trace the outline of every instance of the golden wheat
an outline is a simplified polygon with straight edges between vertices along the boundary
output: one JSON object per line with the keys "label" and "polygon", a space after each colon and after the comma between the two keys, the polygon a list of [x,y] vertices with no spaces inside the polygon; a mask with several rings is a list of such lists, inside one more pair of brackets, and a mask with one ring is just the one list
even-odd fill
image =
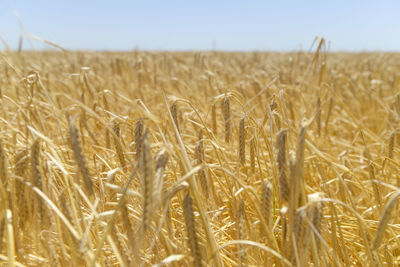
{"label": "golden wheat", "polygon": [[400,260],[397,232],[400,224],[398,200],[400,179],[399,145],[400,101],[399,55],[394,53],[325,53],[322,38],[314,52],[270,53],[174,52],[109,52],[1,51],[0,72],[0,128],[2,133],[0,147],[0,265],[7,263],[11,266],[186,266],[399,266]]}

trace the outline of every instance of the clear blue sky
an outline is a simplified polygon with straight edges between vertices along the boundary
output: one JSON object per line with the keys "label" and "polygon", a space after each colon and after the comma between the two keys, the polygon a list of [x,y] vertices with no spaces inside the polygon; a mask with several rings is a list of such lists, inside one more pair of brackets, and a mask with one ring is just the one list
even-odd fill
{"label": "clear blue sky", "polygon": [[[205,0],[201,1],[147,0],[138,1],[68,0],[0,0],[0,36],[8,42],[12,48],[16,48],[21,30],[14,9],[20,15],[27,32],[58,43],[68,49],[129,50],[136,48],[150,50],[210,50],[215,42],[216,50],[295,50],[301,47],[307,50],[316,36],[324,36],[331,44],[331,51],[340,50],[354,51],[371,50],[400,51],[400,1],[339,0],[325,1],[298,0],[286,1],[245,1]],[[40,48],[44,46],[33,41],[34,48]],[[29,43],[25,41],[24,48],[30,48]]]}

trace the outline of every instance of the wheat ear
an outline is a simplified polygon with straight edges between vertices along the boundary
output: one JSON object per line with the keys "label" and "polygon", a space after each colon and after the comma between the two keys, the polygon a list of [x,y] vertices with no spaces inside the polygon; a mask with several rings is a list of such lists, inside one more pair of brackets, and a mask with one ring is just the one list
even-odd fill
{"label": "wheat ear", "polygon": [[216,107],[215,102],[212,106],[211,112],[212,122],[212,130],[215,136],[217,135],[217,122]]}
{"label": "wheat ear", "polygon": [[263,183],[262,192],[262,203],[263,213],[265,214],[265,218],[268,227],[271,227],[272,223],[272,207],[273,193],[272,189],[273,189],[272,185],[268,180]]}
{"label": "wheat ear", "polygon": [[245,164],[245,119],[244,117],[240,120],[239,127],[239,160],[241,165],[244,166]]}
{"label": "wheat ear", "polygon": [[[245,223],[245,205],[243,199],[241,199],[239,204],[238,219],[238,229],[237,227],[238,233],[238,240],[244,240],[246,239],[245,234],[246,230]],[[238,252],[239,263],[238,266],[246,266],[246,259],[245,248],[243,245],[239,245]]]}
{"label": "wheat ear", "polygon": [[141,119],[137,121],[135,127],[135,141],[136,153],[136,157],[139,161],[140,158],[140,156],[142,149],[141,150],[142,141],[142,137],[144,129],[144,127],[142,119]]}
{"label": "wheat ear", "polygon": [[252,173],[256,172],[255,171],[255,138],[253,138],[255,137],[251,138],[250,145],[250,168]]}
{"label": "wheat ear", "polygon": [[143,188],[143,230],[146,231],[149,229],[151,220],[153,207],[152,208],[153,202],[154,173],[153,158],[152,158],[149,138],[149,134],[146,130],[142,138],[142,148],[140,169],[142,174]]}
{"label": "wheat ear", "polygon": [[193,259],[193,265],[196,267],[201,267],[202,265],[201,256],[197,235],[193,211],[193,201],[189,194],[190,193],[187,193],[184,199],[183,203],[185,222],[188,234],[190,248],[192,253]]}
{"label": "wheat ear", "polygon": [[384,231],[390,219],[392,209],[393,211],[397,199],[400,195],[400,191],[397,191],[390,199],[387,203],[384,210],[378,225],[372,247],[374,250],[378,248],[383,238]]}
{"label": "wheat ear", "polygon": [[78,165],[79,170],[83,179],[86,191],[91,195],[95,194],[94,193],[93,187],[93,183],[89,173],[89,170],[86,163],[86,160],[83,153],[79,137],[80,137],[79,131],[78,130],[72,118],[71,120],[70,118],[69,125],[70,141],[74,156],[76,161]]}
{"label": "wheat ear", "polygon": [[[39,168],[40,164],[40,140],[36,139],[33,143],[31,147],[31,167],[33,180],[33,184],[38,188],[41,190],[43,189],[42,186],[42,176]],[[36,200],[37,202],[40,219],[41,221],[43,218],[43,208],[41,199],[37,196]]]}
{"label": "wheat ear", "polygon": [[[199,132],[199,139],[196,145],[195,151],[196,161],[197,159],[197,164],[202,164],[204,160],[204,147],[203,136],[203,132],[201,129]],[[209,194],[209,189],[208,185],[207,178],[205,171],[203,168],[201,168],[198,174],[200,182],[202,189],[205,192],[207,199]]]}
{"label": "wheat ear", "polygon": [[287,131],[286,129],[282,129],[278,134],[277,138],[277,142],[278,152],[277,159],[279,175],[279,183],[280,195],[283,200],[287,202],[289,198],[289,190],[286,172],[286,135]]}
{"label": "wheat ear", "polygon": [[125,169],[126,165],[125,157],[123,151],[121,144],[120,135],[120,127],[118,123],[115,123],[113,127],[114,135],[115,133],[114,140],[115,146],[118,157],[121,165],[122,169]]}
{"label": "wheat ear", "polygon": [[230,97],[228,96],[227,95],[224,99],[223,103],[223,107],[225,123],[225,142],[228,143],[229,143],[231,138],[232,126],[230,106]]}

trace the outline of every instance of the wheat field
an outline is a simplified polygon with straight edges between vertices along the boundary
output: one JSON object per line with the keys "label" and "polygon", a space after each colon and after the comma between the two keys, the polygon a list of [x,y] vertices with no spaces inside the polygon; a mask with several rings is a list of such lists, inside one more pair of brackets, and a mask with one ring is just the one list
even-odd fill
{"label": "wheat field", "polygon": [[240,52],[80,52],[62,51],[22,52],[2,51],[0,63],[0,176],[1,180],[0,259],[2,265],[15,266],[351,266],[397,266],[400,262],[400,220],[398,213],[400,153],[398,135],[400,112],[400,54],[380,53],[326,53],[323,40],[312,51],[287,53]]}

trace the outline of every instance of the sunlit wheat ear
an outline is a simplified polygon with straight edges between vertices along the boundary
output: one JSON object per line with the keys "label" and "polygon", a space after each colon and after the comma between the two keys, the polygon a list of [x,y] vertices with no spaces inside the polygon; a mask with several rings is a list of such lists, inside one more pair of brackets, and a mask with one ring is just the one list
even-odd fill
{"label": "sunlit wheat ear", "polygon": [[162,195],[164,180],[164,172],[166,168],[168,162],[169,156],[168,152],[164,149],[162,149],[157,153],[156,157],[155,178],[155,197],[157,201],[161,204],[163,204],[159,202],[162,200]]}
{"label": "sunlit wheat ear", "polygon": [[371,159],[371,156],[367,147],[364,151],[364,157],[366,157],[368,161],[368,163],[369,177],[371,181],[375,199],[378,205],[381,205],[381,195],[380,190],[378,186],[375,182],[376,178],[375,173],[375,169],[373,163]]}
{"label": "sunlit wheat ear", "polygon": [[306,198],[304,190],[304,154],[306,134],[306,127],[301,127],[297,143],[296,156],[294,163],[291,159],[290,166],[290,186],[291,184],[289,195],[290,193],[290,203],[289,207],[292,211],[291,213],[298,207],[305,205]]}
{"label": "sunlit wheat ear", "polygon": [[225,142],[228,143],[230,142],[232,129],[231,111],[230,108],[230,98],[229,96],[225,96],[223,103],[223,108],[225,124]]}
{"label": "sunlit wheat ear", "polygon": [[[68,231],[64,231],[67,241],[71,246],[71,253],[73,254],[72,258],[78,258],[82,256],[78,255],[80,251],[80,247],[79,240],[78,240],[67,230]],[[58,202],[61,207],[62,212],[65,216],[71,223],[72,219],[72,218],[70,210],[67,204],[66,192],[62,191],[58,198]]]}
{"label": "sunlit wheat ear", "polygon": [[[196,145],[195,151],[196,161],[197,159],[197,164],[202,164],[204,160],[204,147],[203,136],[203,132],[201,129],[199,132],[199,139]],[[206,173],[204,169],[203,168],[199,170],[198,174],[200,183],[203,191],[206,195],[207,199],[209,194],[209,190]]]}
{"label": "sunlit wheat ear", "polygon": [[262,207],[264,215],[265,220],[266,220],[268,228],[269,227],[271,227],[272,223],[272,218],[273,212],[272,207],[273,193],[272,189],[273,190],[272,184],[267,180],[263,183],[262,190]]}
{"label": "sunlit wheat ear", "polygon": [[125,198],[121,206],[121,214],[122,220],[127,236],[130,246],[131,252],[134,248],[134,230],[133,225],[132,225],[130,220],[128,206],[126,198]]}
{"label": "sunlit wheat ear", "polygon": [[320,136],[321,132],[321,101],[319,96],[317,100],[317,105],[316,110],[317,108],[316,115],[317,131],[318,136]]}
{"label": "sunlit wheat ear", "polygon": [[109,232],[111,232],[111,236],[115,245],[117,248],[118,252],[120,255],[125,266],[134,266],[131,257],[131,253],[126,249],[124,243],[126,242],[125,241],[122,234],[119,234],[118,228],[115,225],[111,228],[114,228]]}
{"label": "sunlit wheat ear", "polygon": [[304,206],[296,210],[293,229],[294,229],[295,244],[292,245],[296,246],[295,248],[295,252],[292,256],[292,261],[294,262],[296,257],[296,253],[300,258],[302,258],[302,254],[306,249],[305,245],[307,236],[306,235],[305,219],[307,215],[306,208]]}
{"label": "sunlit wheat ear", "polygon": [[304,147],[306,136],[306,127],[302,127],[300,130],[299,136],[298,139],[296,155],[296,171],[300,172],[299,176],[300,175],[301,175],[303,171],[304,157],[304,151],[305,145]]}
{"label": "sunlit wheat ear", "polygon": [[66,201],[67,201],[66,194],[64,191],[62,192],[61,192],[58,198],[59,201],[58,201],[61,207],[61,209],[66,218],[70,221],[72,220],[72,217]]}
{"label": "sunlit wheat ear", "polygon": [[153,200],[154,178],[154,168],[153,159],[151,154],[151,150],[149,136],[149,132],[145,131],[142,138],[142,144],[141,163],[140,168],[142,177],[143,187],[143,215],[142,220],[143,226],[143,230],[146,231],[149,229],[152,215],[153,207]]}
{"label": "sunlit wheat ear", "polygon": [[244,166],[245,164],[245,119],[244,117],[240,120],[239,127],[239,153],[240,165]]}
{"label": "sunlit wheat ear", "polygon": [[[39,167],[40,169],[40,140],[36,139],[31,146],[31,168],[33,180],[33,184],[38,188],[41,190],[43,189],[42,186],[43,180],[42,182],[42,177]],[[40,198],[37,195],[36,199],[39,211],[39,215],[41,220],[43,219],[43,206]]]}
{"label": "sunlit wheat ear", "polygon": [[215,136],[217,135],[217,124],[216,105],[215,102],[212,106],[211,112],[212,124],[212,130]]}
{"label": "sunlit wheat ear", "polygon": [[251,138],[250,145],[250,168],[252,173],[256,172],[255,171],[255,138],[253,138],[255,137]]}
{"label": "sunlit wheat ear", "polygon": [[331,116],[334,104],[334,101],[332,97],[330,97],[329,102],[328,111],[326,116],[325,125],[325,134],[327,133],[327,129],[330,117]]}
{"label": "sunlit wheat ear", "polygon": [[[1,181],[0,185],[1,195],[0,193],[1,205],[6,209],[8,209],[7,204],[6,204],[8,200],[9,194],[6,194],[6,189],[5,191],[6,184],[8,181],[7,161],[5,152],[2,140],[0,140],[0,183]],[[6,223],[7,222],[6,218],[1,218],[0,221],[0,252],[2,248],[3,239],[5,231]]]}
{"label": "sunlit wheat ear", "polygon": [[[239,204],[238,217],[238,229],[237,227],[238,235],[238,240],[242,240],[246,239],[246,235],[245,218],[245,204],[243,200],[244,199],[241,199]],[[238,254],[239,262],[238,266],[246,266],[246,257],[245,248],[243,245],[239,245],[238,249]]]}
{"label": "sunlit wheat ear", "polygon": [[277,110],[278,106],[276,100],[276,96],[277,95],[273,94],[272,99],[270,104],[270,108],[271,112],[273,112]]}
{"label": "sunlit wheat ear", "polygon": [[124,169],[126,167],[126,163],[125,158],[121,144],[120,137],[120,127],[118,123],[115,123],[113,127],[114,134],[117,135],[114,137],[114,141],[116,150],[121,166]]}
{"label": "sunlit wheat ear", "polygon": [[286,171],[286,135],[287,131],[286,129],[282,129],[278,134],[277,141],[278,152],[277,159],[279,175],[279,188],[280,196],[283,200],[287,202],[289,198],[289,190]]}
{"label": "sunlit wheat ear", "polygon": [[391,135],[390,137],[388,149],[388,157],[391,159],[393,159],[393,155],[394,147],[396,136],[396,131],[394,131]]}
{"label": "sunlit wheat ear", "polygon": [[197,267],[203,266],[202,265],[201,256],[196,229],[195,224],[195,222],[193,210],[193,201],[189,194],[190,193],[187,193],[184,199],[183,204],[184,214],[186,227],[188,234],[189,243],[193,258],[193,265]]}
{"label": "sunlit wheat ear", "polygon": [[395,104],[395,108],[397,112],[398,116],[400,116],[400,94],[397,94],[396,97]]}
{"label": "sunlit wheat ear", "polygon": [[204,146],[203,135],[203,131],[204,130],[200,129],[198,135],[198,140],[196,144],[195,153],[196,158],[199,164],[203,162],[204,160]]}
{"label": "sunlit wheat ear", "polygon": [[385,244],[384,251],[384,255],[387,262],[387,266],[393,267],[394,265],[395,267],[394,263],[393,258],[393,253],[391,249],[386,245]]}
{"label": "sunlit wheat ear", "polygon": [[86,191],[91,195],[95,194],[94,193],[93,187],[93,183],[89,173],[89,170],[87,166],[85,157],[84,157],[80,141],[80,136],[77,128],[72,118],[69,121],[69,125],[70,143],[73,151],[74,157],[78,165],[79,170],[83,179]]}
{"label": "sunlit wheat ear", "polygon": [[[281,242],[281,247],[285,247],[287,246],[288,232],[288,208],[285,206],[284,206],[280,209],[279,213],[281,220],[282,229]],[[285,255],[290,255],[289,251],[290,249],[286,251],[285,250]],[[290,248],[293,245],[289,245]]]}
{"label": "sunlit wheat ear", "polygon": [[280,129],[281,127],[281,122],[280,115],[278,111],[278,104],[277,104],[275,95],[274,94],[271,102],[270,107],[272,118],[277,129]]}
{"label": "sunlit wheat ear", "polygon": [[135,127],[135,139],[136,153],[136,157],[139,161],[141,155],[140,155],[142,150],[141,145],[142,147],[142,137],[144,129],[144,127],[142,119],[141,119],[137,121]]}
{"label": "sunlit wheat ear", "polygon": [[1,182],[0,186],[4,188],[5,184],[6,185],[8,178],[8,173],[7,169],[8,167],[7,156],[4,147],[3,142],[0,138],[0,182]]}
{"label": "sunlit wheat ear", "polygon": [[308,199],[311,212],[310,213],[312,214],[311,218],[312,220],[312,224],[319,234],[323,217],[323,202],[320,201],[323,199],[323,193],[317,192],[318,193],[310,194],[308,195]]}
{"label": "sunlit wheat ear", "polygon": [[3,240],[5,232],[4,229],[5,229],[6,221],[5,219],[1,219],[0,222],[0,250],[2,250],[3,246]]}
{"label": "sunlit wheat ear", "polygon": [[389,200],[386,205],[380,220],[376,231],[375,238],[373,242],[372,249],[378,249],[383,238],[384,232],[387,225],[390,219],[392,210],[394,209],[397,200],[400,195],[400,191],[397,191]]}
{"label": "sunlit wheat ear", "polygon": [[[20,229],[23,229],[25,224],[28,219],[29,215],[29,194],[32,192],[27,191],[27,189],[23,182],[19,180],[16,181],[17,202],[19,213],[18,220]],[[14,170],[15,175],[19,177],[26,177],[26,173],[29,168],[29,154],[28,156],[29,151],[26,149],[20,151],[16,154],[14,159],[15,163]]]}
{"label": "sunlit wheat ear", "polygon": [[175,102],[170,106],[170,110],[175,124],[178,130],[180,130],[179,126],[178,111],[177,103]]}

